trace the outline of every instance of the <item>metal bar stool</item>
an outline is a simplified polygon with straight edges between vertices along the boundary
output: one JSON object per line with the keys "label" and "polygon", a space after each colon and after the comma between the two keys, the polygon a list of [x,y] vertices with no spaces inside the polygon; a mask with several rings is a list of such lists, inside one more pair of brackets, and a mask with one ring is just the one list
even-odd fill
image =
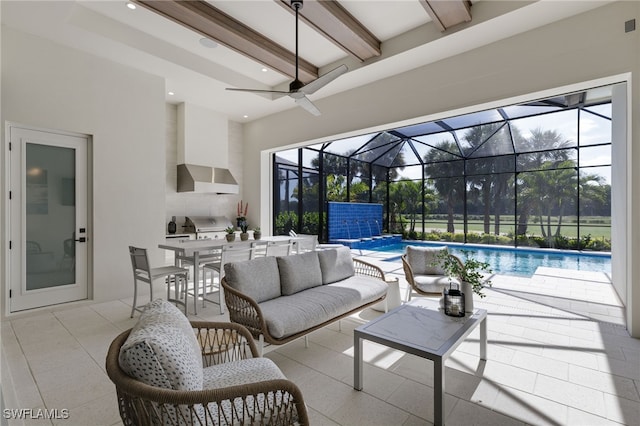
{"label": "metal bar stool", "polygon": [[[164,278],[167,285],[167,300],[183,306],[185,315],[187,315],[187,294],[186,290],[188,274],[188,269],[175,266],[166,266],[151,268],[146,249],[132,246],[128,246],[133,270],[134,282],[134,294],[131,318],[136,310],[140,312],[143,310],[136,307],[137,301],[137,292],[138,280],[149,284],[150,292],[150,301],[153,301],[153,280],[160,278]],[[172,278],[174,283],[174,298],[171,298],[170,290],[171,286]],[[182,282],[185,288],[182,288]],[[184,295],[184,299],[180,298]]]}

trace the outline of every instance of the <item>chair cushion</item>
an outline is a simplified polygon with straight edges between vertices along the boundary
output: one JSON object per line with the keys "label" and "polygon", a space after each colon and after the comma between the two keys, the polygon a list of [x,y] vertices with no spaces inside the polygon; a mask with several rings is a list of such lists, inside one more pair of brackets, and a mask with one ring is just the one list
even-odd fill
{"label": "chair cushion", "polygon": [[129,375],[146,384],[153,386],[177,390],[201,390],[203,382],[203,368],[200,347],[192,327],[187,318],[171,303],[158,299],[149,304],[130,333],[127,339],[120,349],[119,358],[120,367]]}
{"label": "chair cushion", "polygon": [[298,255],[277,257],[278,266],[280,273],[281,290],[283,295],[291,295],[307,289],[322,285],[322,274],[318,257],[318,253],[314,251]]}
{"label": "chair cushion", "polygon": [[284,375],[271,359],[265,358],[249,358],[210,366],[205,368],[203,374],[203,389],[216,389],[257,382],[280,379],[287,379]]}
{"label": "chair cushion", "polygon": [[319,251],[318,254],[322,276],[322,284],[327,284],[339,281],[355,275],[355,270],[350,249],[345,246],[335,249]]}
{"label": "chair cushion", "polygon": [[448,250],[446,246],[431,247],[406,246],[407,260],[412,270],[415,275],[444,275],[446,274],[443,268],[437,265],[439,260],[438,257],[443,252],[448,253]]}
{"label": "chair cushion", "polygon": [[[262,415],[266,419],[271,418],[274,424],[289,424],[290,420],[283,419],[277,411],[283,401],[284,396],[281,392],[271,393],[259,393],[255,396],[249,395],[245,398],[239,397],[233,398],[233,402],[227,400],[208,404],[209,417],[201,424],[222,424],[226,425],[257,424]],[[204,389],[210,390],[239,385],[247,385],[256,382],[287,379],[272,360],[267,358],[253,358],[229,362],[204,368]],[[294,422],[298,415],[294,413]],[[249,419],[255,419],[252,423]]]}
{"label": "chair cushion", "polygon": [[457,284],[459,287],[459,282],[457,279],[453,278],[449,281],[449,277],[441,275],[414,275],[414,281],[417,288],[422,291],[428,293],[441,293],[445,287],[448,288],[451,282],[455,289]]}
{"label": "chair cushion", "polygon": [[225,271],[225,278],[228,284],[233,288],[250,297],[258,303],[281,296],[281,289],[280,274],[278,268],[278,263],[275,257],[262,257],[248,261],[227,263],[224,265]]}

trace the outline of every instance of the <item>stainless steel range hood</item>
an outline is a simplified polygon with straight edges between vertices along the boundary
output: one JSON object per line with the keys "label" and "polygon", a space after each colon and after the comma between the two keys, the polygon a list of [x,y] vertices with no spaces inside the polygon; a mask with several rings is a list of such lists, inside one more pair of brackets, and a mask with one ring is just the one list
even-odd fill
{"label": "stainless steel range hood", "polygon": [[228,169],[222,168],[189,164],[179,164],[177,167],[177,192],[217,193],[220,194],[239,194],[239,186]]}

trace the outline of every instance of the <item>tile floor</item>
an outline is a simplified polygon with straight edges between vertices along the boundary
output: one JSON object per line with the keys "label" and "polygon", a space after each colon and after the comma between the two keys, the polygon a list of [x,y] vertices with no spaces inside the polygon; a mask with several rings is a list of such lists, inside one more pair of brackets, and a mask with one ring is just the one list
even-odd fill
{"label": "tile floor", "polygon": [[[488,362],[480,362],[478,355],[479,330],[469,336],[447,362],[446,393],[446,421],[448,425],[640,425],[640,340],[630,338],[624,326],[624,312],[605,274],[539,268],[533,278],[495,276],[485,299],[476,299],[477,305],[488,310]],[[129,316],[131,299],[37,312],[2,322],[2,388],[6,408],[58,409],[60,418],[52,420],[30,419],[23,424],[99,425],[120,425],[114,389],[104,370],[104,359],[108,345],[115,336],[135,323]],[[280,347],[268,347],[266,352],[301,389],[309,408],[313,425],[425,425],[433,422],[433,367],[429,361],[365,341],[364,391],[353,390],[353,328],[381,313],[367,309],[341,323],[341,329],[335,324],[311,334],[309,349],[301,339]],[[365,258],[380,265],[389,276],[399,276],[403,297],[406,287],[400,262],[386,262],[381,254],[367,251]],[[216,305],[199,310],[198,319],[221,320]],[[7,424],[22,424],[11,419]]]}

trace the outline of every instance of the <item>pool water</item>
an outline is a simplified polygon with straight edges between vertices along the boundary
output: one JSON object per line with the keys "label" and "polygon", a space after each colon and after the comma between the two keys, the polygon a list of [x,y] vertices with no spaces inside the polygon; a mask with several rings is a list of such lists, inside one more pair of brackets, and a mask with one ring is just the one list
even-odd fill
{"label": "pool water", "polygon": [[[498,247],[488,247],[473,245],[451,244],[420,242],[405,242],[376,248],[379,251],[403,254],[407,245],[420,246],[438,246],[447,245],[451,253],[456,255],[464,260],[465,256],[463,250],[478,260],[490,264],[493,272],[497,274],[532,277],[538,267],[547,267],[586,271],[602,272],[611,273],[611,254],[575,252],[553,251],[541,249]],[[394,256],[385,260],[392,261],[398,261],[400,256]]]}

